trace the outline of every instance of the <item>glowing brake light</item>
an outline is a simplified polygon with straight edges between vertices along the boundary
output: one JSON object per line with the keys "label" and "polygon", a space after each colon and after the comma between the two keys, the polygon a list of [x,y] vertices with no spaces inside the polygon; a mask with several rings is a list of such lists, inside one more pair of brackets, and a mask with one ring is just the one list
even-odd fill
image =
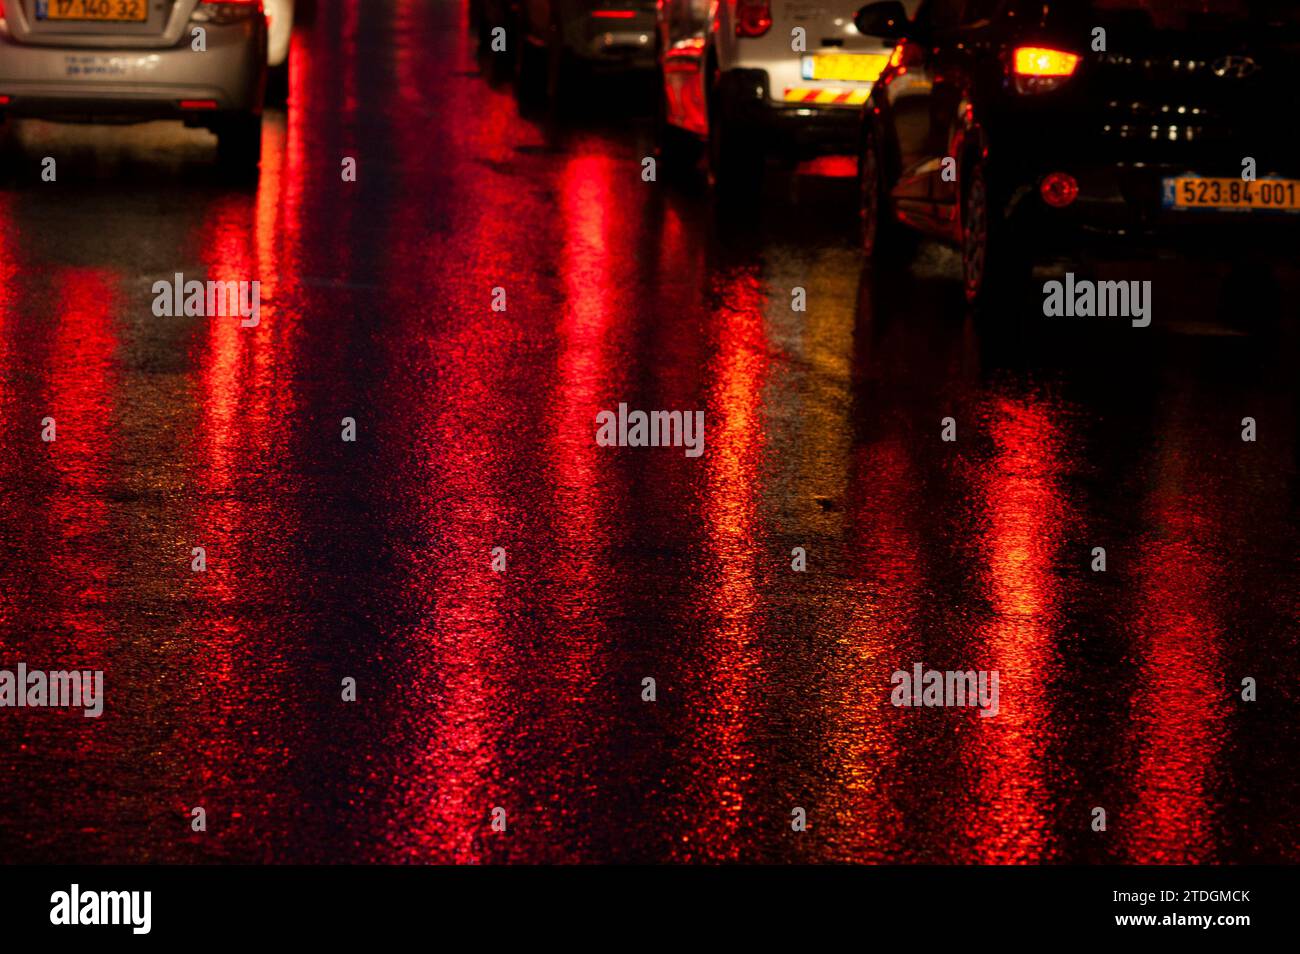
{"label": "glowing brake light", "polygon": [[1077,54],[1051,48],[1026,46],[1015,48],[1009,65],[1016,91],[1021,94],[1039,94],[1053,91],[1068,81],[1078,68],[1081,57]]}
{"label": "glowing brake light", "polygon": [[760,37],[767,33],[773,22],[771,13],[770,0],[736,0],[736,13],[735,34],[739,37]]}
{"label": "glowing brake light", "polygon": [[1036,47],[1019,47],[1014,52],[1014,71],[1017,76],[1030,77],[1068,77],[1074,74],[1080,59],[1078,55],[1053,49]]}
{"label": "glowing brake light", "polygon": [[591,17],[599,19],[631,19],[636,16],[636,12],[631,10],[602,10],[592,10]]}

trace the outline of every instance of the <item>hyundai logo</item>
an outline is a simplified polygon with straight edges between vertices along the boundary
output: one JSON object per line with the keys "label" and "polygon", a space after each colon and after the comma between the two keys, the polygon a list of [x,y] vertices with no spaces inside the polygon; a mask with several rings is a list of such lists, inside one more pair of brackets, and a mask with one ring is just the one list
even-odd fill
{"label": "hyundai logo", "polygon": [[1255,73],[1259,68],[1257,63],[1250,56],[1229,55],[1216,60],[1212,65],[1213,72],[1217,76],[1227,78],[1243,79]]}

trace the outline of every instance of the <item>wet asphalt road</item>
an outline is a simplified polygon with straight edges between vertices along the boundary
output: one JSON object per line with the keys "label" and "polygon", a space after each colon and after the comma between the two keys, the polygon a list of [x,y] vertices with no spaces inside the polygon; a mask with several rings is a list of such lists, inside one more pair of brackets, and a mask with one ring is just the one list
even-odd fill
{"label": "wet asphalt road", "polygon": [[[0,857],[10,861],[897,861],[1244,862],[1300,859],[1297,801],[1297,275],[1226,264],[1230,251],[1100,268],[1156,282],[1152,328],[1099,320],[1049,323],[1027,308],[986,323],[963,314],[953,253],[927,245],[910,267],[874,276],[855,253],[852,179],[773,169],[763,199],[744,215],[717,211],[702,180],[642,182],[651,136],[646,84],[605,82],[575,117],[520,116],[507,84],[484,74],[456,3],[338,0],[296,37],[291,107],[267,113],[264,170],[255,189],[222,181],[208,134],[174,127],[88,128],[26,123],[11,131],[0,198],[0,667],[104,669],[106,713],[0,709]],[[891,673],[913,667],[999,670],[1000,714],[890,706]],[[705,411],[706,450],[596,447],[594,415],[618,407]],[[262,281],[261,321],[153,316],[153,281],[185,277]],[[57,158],[58,182],[39,181],[43,156]],[[1258,702],[1240,701],[1244,677],[1258,680]],[[192,807],[206,808],[208,831],[191,832]],[[57,441],[39,440],[44,416],[57,419]],[[490,570],[491,548],[506,548],[506,572]],[[791,571],[792,548],[806,548],[807,572]],[[206,548],[207,572],[190,570],[194,546]],[[357,679],[358,701],[341,701],[343,678]],[[793,287],[807,289],[807,312],[791,310]],[[807,810],[809,830],[791,831],[793,808]],[[340,180],[346,156],[357,158],[357,182]],[[490,830],[493,808],[506,809],[507,832]],[[340,440],[342,418],[357,421],[357,441]],[[1240,439],[1245,416],[1257,420],[1258,441]],[[1107,809],[1107,831],[1091,830],[1094,807]],[[941,441],[942,418],[954,418],[958,440]]]}

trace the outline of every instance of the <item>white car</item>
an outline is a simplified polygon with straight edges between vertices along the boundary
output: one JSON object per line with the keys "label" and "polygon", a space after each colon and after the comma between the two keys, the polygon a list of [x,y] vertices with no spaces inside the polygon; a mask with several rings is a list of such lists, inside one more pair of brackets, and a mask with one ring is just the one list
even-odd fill
{"label": "white car", "polygon": [[[710,177],[718,191],[739,197],[757,191],[767,155],[780,154],[801,158],[824,153],[855,153],[862,109],[874,82],[892,54],[893,44],[858,33],[853,19],[864,0],[659,0],[656,43],[659,71],[659,138],[661,155],[690,154],[700,141],[707,143]],[[907,0],[904,6],[915,9],[920,0]]]}
{"label": "white car", "polygon": [[288,77],[290,50],[290,41],[294,20],[294,0],[263,0],[263,6],[268,25],[268,64],[269,68],[267,93],[268,99],[277,102],[284,102],[288,96]]}
{"label": "white car", "polygon": [[[217,134],[219,162],[225,167],[243,174],[257,169],[261,154],[261,133],[268,41],[265,12],[259,0],[60,0],[6,0],[0,7],[0,118],[32,118],[60,122],[140,122],[177,119],[188,126],[206,128]],[[197,56],[191,47],[193,30],[206,30],[206,52]]]}

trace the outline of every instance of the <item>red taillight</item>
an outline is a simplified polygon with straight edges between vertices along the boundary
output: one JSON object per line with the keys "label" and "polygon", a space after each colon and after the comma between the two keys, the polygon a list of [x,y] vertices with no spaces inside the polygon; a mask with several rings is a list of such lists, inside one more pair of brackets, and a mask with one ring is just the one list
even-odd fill
{"label": "red taillight", "polygon": [[1064,208],[1072,204],[1076,199],[1079,193],[1079,188],[1077,180],[1066,172],[1055,172],[1046,176],[1040,184],[1040,194],[1047,205],[1054,208]]}
{"label": "red taillight", "polygon": [[10,97],[7,95],[0,95],[0,105],[8,105],[10,102]]}
{"label": "red taillight", "polygon": [[735,32],[738,37],[758,37],[766,34],[771,27],[773,22],[771,13],[770,0],[736,0],[736,17]]}
{"label": "red taillight", "polygon": [[1014,78],[1017,93],[1028,94],[1050,92],[1066,82],[1075,72],[1082,58],[1077,54],[1051,48],[1050,47],[1018,47],[1013,51],[1010,70]]}
{"label": "red taillight", "polygon": [[214,100],[181,100],[179,103],[180,108],[184,110],[216,110],[219,104]]}
{"label": "red taillight", "polygon": [[631,10],[596,10],[591,13],[592,18],[607,19],[631,19],[636,16],[636,12]]}
{"label": "red taillight", "polygon": [[1014,71],[1016,75],[1027,77],[1053,77],[1062,78],[1072,76],[1081,58],[1076,54],[1048,48],[1034,47],[1019,47],[1014,50]]}

